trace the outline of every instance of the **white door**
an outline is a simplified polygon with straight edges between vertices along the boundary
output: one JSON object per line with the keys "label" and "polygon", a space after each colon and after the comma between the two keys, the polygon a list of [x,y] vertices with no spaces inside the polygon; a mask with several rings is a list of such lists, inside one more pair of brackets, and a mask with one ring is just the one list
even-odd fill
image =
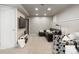
{"label": "white door", "polygon": [[16,46],[16,8],[5,6],[1,6],[0,4],[0,28],[1,28],[0,32],[1,40],[0,38],[1,48],[12,48]]}

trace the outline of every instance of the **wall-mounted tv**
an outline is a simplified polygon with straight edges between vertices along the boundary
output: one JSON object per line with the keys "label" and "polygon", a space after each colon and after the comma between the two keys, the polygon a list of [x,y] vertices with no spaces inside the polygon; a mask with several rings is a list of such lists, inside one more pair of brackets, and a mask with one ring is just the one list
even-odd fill
{"label": "wall-mounted tv", "polygon": [[26,21],[23,17],[19,16],[21,17],[17,19],[19,19],[19,22],[18,27],[21,29],[26,27]]}

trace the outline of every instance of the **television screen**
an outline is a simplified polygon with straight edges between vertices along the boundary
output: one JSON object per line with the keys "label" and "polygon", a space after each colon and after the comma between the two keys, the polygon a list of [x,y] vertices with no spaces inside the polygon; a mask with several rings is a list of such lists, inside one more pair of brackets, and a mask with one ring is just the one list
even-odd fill
{"label": "television screen", "polygon": [[26,20],[22,17],[20,17],[19,20],[19,28],[25,28],[26,26]]}

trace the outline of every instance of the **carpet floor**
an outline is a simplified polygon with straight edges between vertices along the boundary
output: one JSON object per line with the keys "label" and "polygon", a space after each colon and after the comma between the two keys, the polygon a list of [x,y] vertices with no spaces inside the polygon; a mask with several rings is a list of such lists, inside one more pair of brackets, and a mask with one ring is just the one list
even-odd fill
{"label": "carpet floor", "polygon": [[4,49],[0,49],[0,54],[52,54],[53,50],[53,42],[48,42],[45,37],[41,37],[34,35],[30,35],[29,37],[28,35],[28,40],[24,48],[18,48]]}

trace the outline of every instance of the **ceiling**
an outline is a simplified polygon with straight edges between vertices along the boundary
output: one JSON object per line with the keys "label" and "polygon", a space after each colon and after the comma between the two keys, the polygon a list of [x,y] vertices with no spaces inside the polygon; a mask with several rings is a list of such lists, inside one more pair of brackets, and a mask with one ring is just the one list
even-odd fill
{"label": "ceiling", "polygon": [[1,4],[3,5],[13,7],[17,8],[17,9],[25,15],[28,16],[30,16],[28,12],[27,13],[27,9],[26,11],[25,8],[20,4]]}
{"label": "ceiling", "polygon": [[[37,16],[34,14],[38,14],[38,16],[45,16],[44,13],[46,13],[46,16],[52,16],[56,14],[69,7],[71,5],[67,4],[22,4],[22,5],[25,9],[25,11],[26,9],[29,14],[29,16]],[[48,12],[47,8],[51,8],[50,12],[49,10]],[[36,8],[40,9],[36,11],[35,8]]]}

